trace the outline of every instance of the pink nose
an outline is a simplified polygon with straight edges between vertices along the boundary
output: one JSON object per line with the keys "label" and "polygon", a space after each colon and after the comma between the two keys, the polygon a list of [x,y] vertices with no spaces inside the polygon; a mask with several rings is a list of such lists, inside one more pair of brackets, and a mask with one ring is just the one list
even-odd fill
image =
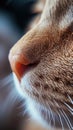
{"label": "pink nose", "polygon": [[22,76],[24,75],[27,68],[29,64],[29,62],[27,58],[21,54],[17,54],[13,56],[11,52],[9,55],[9,59],[12,70],[16,75],[20,82]]}

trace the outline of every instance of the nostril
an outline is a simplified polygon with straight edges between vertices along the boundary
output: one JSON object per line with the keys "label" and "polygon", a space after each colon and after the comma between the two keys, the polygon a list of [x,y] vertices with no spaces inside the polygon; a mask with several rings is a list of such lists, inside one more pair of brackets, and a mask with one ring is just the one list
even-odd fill
{"label": "nostril", "polygon": [[27,65],[24,65],[18,62],[16,62],[15,66],[14,70],[15,69],[14,71],[20,81],[21,78],[24,74],[27,68]]}
{"label": "nostril", "polygon": [[28,60],[21,55],[22,54],[18,55],[19,54],[12,56],[11,52],[9,55],[9,60],[12,70],[16,75],[19,81],[20,81],[22,77],[29,65],[29,64]]}
{"label": "nostril", "polygon": [[30,70],[31,70],[37,66],[38,64],[38,62],[32,63],[30,63],[30,62],[26,57],[21,54],[17,54],[13,56],[11,52],[9,55],[9,59],[12,70],[16,75],[19,81],[21,81],[21,77],[22,79],[23,75],[25,75],[25,73],[29,71]]}

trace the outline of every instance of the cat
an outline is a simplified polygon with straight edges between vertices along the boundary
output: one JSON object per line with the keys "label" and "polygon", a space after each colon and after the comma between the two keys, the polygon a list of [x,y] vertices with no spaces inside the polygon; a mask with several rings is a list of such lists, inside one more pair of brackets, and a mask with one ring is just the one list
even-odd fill
{"label": "cat", "polygon": [[31,119],[35,120],[40,123],[42,127],[46,127],[46,129],[48,128],[49,130],[53,129],[60,130],[58,129],[65,130],[72,130],[73,128],[73,0],[46,0],[45,2],[45,6],[41,15],[40,19],[36,25],[29,31],[14,45],[10,51],[9,55],[9,59],[12,70],[14,74],[18,78],[16,79],[15,77],[15,83],[17,79],[16,86],[17,86],[19,91],[26,100],[27,108],[29,116],[30,114]]}

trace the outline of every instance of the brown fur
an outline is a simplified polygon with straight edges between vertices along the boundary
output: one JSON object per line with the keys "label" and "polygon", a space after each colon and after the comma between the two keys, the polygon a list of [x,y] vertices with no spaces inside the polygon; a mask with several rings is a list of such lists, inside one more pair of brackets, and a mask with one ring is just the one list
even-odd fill
{"label": "brown fur", "polygon": [[[31,70],[31,75],[30,80],[31,86],[33,89],[31,93],[30,90],[27,90],[27,85],[25,88],[24,86],[24,91],[27,93],[36,100],[41,104],[44,104],[47,108],[51,107],[53,111],[57,112],[58,109],[62,109],[66,111],[67,111],[67,109],[64,103],[65,102],[69,104],[70,104],[70,99],[69,101],[68,94],[72,99],[73,97],[73,21],[66,27],[62,29],[60,29],[58,25],[67,12],[71,5],[72,7],[72,12],[73,10],[73,1],[71,0],[64,0],[66,1],[60,0],[62,1],[58,0],[53,0],[57,2],[56,6],[52,5],[52,8],[49,10],[48,8],[50,5],[48,3],[52,4],[51,3],[49,0],[47,0],[47,3],[45,7],[42,15],[41,19],[36,26],[20,39],[11,50],[10,53],[9,59],[13,70],[17,75],[18,71],[17,68],[13,67],[13,63],[14,61],[13,56],[18,56],[18,60],[17,58],[15,62],[16,65],[16,62],[20,62],[22,68],[22,63],[25,67],[26,66],[25,61],[26,58],[28,60],[27,65],[32,65],[36,64],[34,69]],[[40,95],[34,91],[34,88],[40,93],[42,94]],[[23,60],[19,57],[23,56]],[[19,76],[21,80],[21,76],[19,74]],[[57,102],[59,105],[59,106],[55,103]],[[24,73],[24,78],[25,76],[25,71]],[[28,75],[29,71],[27,74]]]}

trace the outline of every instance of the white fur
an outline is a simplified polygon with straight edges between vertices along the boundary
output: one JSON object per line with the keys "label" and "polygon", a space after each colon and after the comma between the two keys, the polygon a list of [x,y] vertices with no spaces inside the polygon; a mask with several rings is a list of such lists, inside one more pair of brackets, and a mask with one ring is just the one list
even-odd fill
{"label": "white fur", "polygon": [[73,23],[73,7],[71,6],[69,10],[68,10],[66,14],[62,19],[59,24],[59,26],[60,30],[61,30],[68,27],[71,23],[72,21]]}
{"label": "white fur", "polygon": [[[48,23],[50,25],[52,22],[51,18],[52,18],[50,14],[50,12],[53,13],[55,11],[56,5],[59,0],[47,0],[45,6],[42,16],[40,20],[40,22],[43,21],[46,23]],[[48,5],[49,5],[49,6],[48,7]]]}
{"label": "white fur", "polygon": [[25,96],[24,95],[21,89],[20,84],[14,72],[13,74],[14,82],[16,87],[18,91],[21,96]]}

